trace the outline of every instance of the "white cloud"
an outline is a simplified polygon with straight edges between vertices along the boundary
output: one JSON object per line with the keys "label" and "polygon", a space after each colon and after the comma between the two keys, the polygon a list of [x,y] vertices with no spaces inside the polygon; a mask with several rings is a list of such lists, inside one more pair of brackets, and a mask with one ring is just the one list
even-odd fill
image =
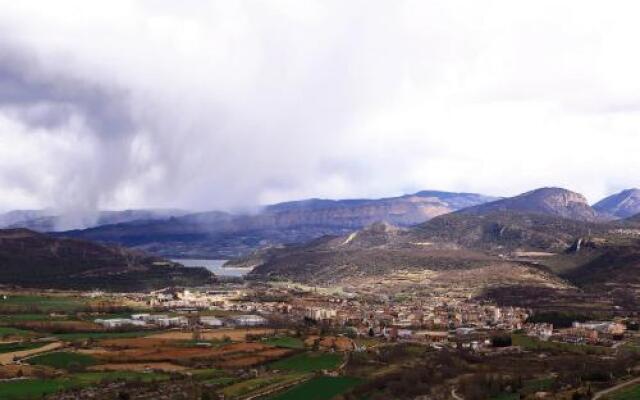
{"label": "white cloud", "polygon": [[640,31],[635,19],[640,7],[634,2],[617,2],[603,7],[601,2],[424,1],[388,2],[287,1],[179,2],[163,1],[59,2],[0,1],[0,125],[0,208],[48,206],[85,211],[100,207],[172,206],[205,209],[251,207],[259,203],[304,197],[357,197],[390,195],[420,189],[467,190],[499,195],[515,194],[538,186],[557,185],[584,192],[592,201],[615,190],[640,185],[633,173],[639,169],[640,56],[635,50]]}

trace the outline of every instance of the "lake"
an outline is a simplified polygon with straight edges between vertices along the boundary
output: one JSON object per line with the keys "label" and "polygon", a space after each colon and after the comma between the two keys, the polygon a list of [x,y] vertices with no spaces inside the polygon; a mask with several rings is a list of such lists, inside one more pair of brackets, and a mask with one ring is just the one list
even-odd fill
{"label": "lake", "polygon": [[174,261],[180,263],[186,267],[203,267],[207,269],[215,274],[219,276],[224,276],[241,277],[251,271],[247,268],[223,268],[222,265],[228,260],[200,259],[175,259],[171,261]]}

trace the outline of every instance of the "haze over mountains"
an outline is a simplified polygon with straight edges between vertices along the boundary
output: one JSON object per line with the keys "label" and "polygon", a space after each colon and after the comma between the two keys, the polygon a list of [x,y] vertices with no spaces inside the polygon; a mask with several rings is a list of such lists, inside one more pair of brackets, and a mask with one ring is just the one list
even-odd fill
{"label": "haze over mountains", "polygon": [[511,198],[497,199],[475,194],[426,191],[404,196],[374,200],[309,200],[271,205],[255,215],[237,215],[221,212],[208,212],[156,219],[157,214],[138,213],[143,219],[54,234],[84,240],[58,239],[24,230],[7,230],[0,242],[0,253],[13,271],[21,265],[30,265],[29,278],[11,278],[11,273],[3,277],[4,283],[27,285],[40,283],[39,269],[45,270],[50,285],[65,285],[58,277],[66,264],[79,267],[69,273],[75,286],[98,285],[105,276],[114,287],[128,279],[139,288],[147,280],[154,286],[189,281],[191,275],[177,265],[167,264],[168,279],[153,265],[164,260],[114,247],[94,244],[85,240],[115,243],[161,255],[234,258],[228,265],[254,268],[250,276],[256,279],[283,278],[306,282],[336,282],[353,279],[378,279],[406,274],[426,274],[442,285],[464,282],[469,286],[532,285],[560,288],[575,285],[601,288],[607,285],[627,287],[640,279],[625,276],[628,268],[640,267],[640,216],[621,219],[616,216],[633,214],[635,191],[625,191],[590,206],[584,196],[562,188],[540,188]]}
{"label": "haze over mountains", "polygon": [[180,216],[188,214],[186,210],[172,209],[135,209],[116,211],[101,211],[94,215],[76,215],[62,214],[50,209],[44,210],[15,210],[0,215],[0,228],[24,228],[42,232],[60,231],[79,227],[86,228],[111,224],[123,223],[140,220],[160,220],[175,216]]}
{"label": "haze over mountains", "polygon": [[[214,258],[225,259],[245,255],[258,248],[289,243],[301,243],[326,235],[346,234],[374,223],[383,221],[401,227],[416,225],[438,216],[457,211],[470,216],[463,219],[450,216],[447,223],[483,225],[483,221],[474,221],[471,215],[481,216],[490,213],[503,213],[497,219],[514,221],[519,217],[504,212],[544,215],[588,222],[606,221],[628,217],[640,213],[640,189],[630,189],[608,197],[590,206],[583,195],[560,188],[540,188],[514,197],[502,199],[478,194],[425,191],[397,197],[378,199],[330,200],[314,199],[281,203],[268,206],[256,214],[233,214],[216,211],[189,214],[182,210],[134,210],[101,212],[91,228],[63,232],[59,235],[122,245],[165,256]],[[48,211],[16,211],[0,215],[0,227],[23,227],[43,232],[56,231],[63,218]],[[529,229],[532,241],[552,242],[559,241],[558,237],[546,237]],[[472,240],[468,234],[464,234],[455,240],[461,242]],[[519,221],[530,225],[530,221]],[[437,233],[446,235],[446,231]]]}
{"label": "haze over mountains", "polygon": [[384,221],[401,226],[410,226],[426,221],[436,216],[497,199],[492,197],[469,193],[455,193],[432,191],[423,191],[414,194],[383,199],[325,200],[315,199],[277,204],[267,207],[259,213],[251,215],[235,215],[216,211],[187,215],[166,220],[148,221],[143,220],[120,224],[102,226],[85,230],[65,232],[61,235],[124,245],[168,256],[220,258],[224,259],[245,254],[257,248],[272,245],[303,242],[325,235],[337,235],[347,233],[379,221]]}

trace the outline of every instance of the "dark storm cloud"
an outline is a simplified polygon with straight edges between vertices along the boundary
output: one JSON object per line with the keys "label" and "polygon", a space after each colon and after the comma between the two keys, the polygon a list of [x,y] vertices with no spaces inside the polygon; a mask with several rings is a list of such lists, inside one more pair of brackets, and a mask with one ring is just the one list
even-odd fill
{"label": "dark storm cloud", "polygon": [[16,113],[23,122],[35,127],[54,128],[67,123],[72,115],[80,115],[96,134],[114,136],[130,134],[135,128],[129,111],[127,95],[125,91],[111,87],[97,85],[96,83],[83,81],[63,73],[48,71],[43,67],[43,62],[34,56],[14,49],[0,42],[0,106]]}

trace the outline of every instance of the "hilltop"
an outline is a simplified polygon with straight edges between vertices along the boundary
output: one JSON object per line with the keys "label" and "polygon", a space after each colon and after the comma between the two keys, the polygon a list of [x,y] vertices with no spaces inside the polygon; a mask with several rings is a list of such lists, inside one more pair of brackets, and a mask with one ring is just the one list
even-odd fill
{"label": "hilltop", "polygon": [[119,247],[107,246],[82,240],[54,238],[48,235],[24,229],[0,230],[0,285],[39,288],[84,289],[97,289],[131,291],[155,289],[175,285],[198,285],[212,280],[213,276],[207,270],[199,268],[186,268],[179,264],[157,257]]}
{"label": "hilltop", "polygon": [[597,213],[588,203],[587,200],[583,195],[561,188],[540,188],[519,195],[514,197],[507,198],[463,209],[461,212],[468,214],[475,214],[479,215],[497,212],[511,211],[512,212],[532,214],[539,214],[583,221],[596,221],[602,218]]}
{"label": "hilltop", "polygon": [[621,219],[628,218],[640,213],[640,189],[634,189],[625,190],[605,198],[593,205],[593,207],[597,212]]}

